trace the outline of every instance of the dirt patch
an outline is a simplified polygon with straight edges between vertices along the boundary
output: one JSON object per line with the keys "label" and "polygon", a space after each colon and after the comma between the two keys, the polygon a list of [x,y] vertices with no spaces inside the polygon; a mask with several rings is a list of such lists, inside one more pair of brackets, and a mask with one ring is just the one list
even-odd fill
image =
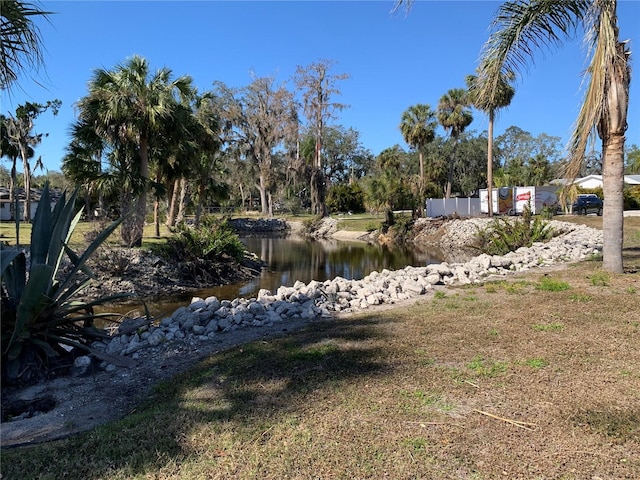
{"label": "dirt patch", "polygon": [[243,329],[221,335],[212,342],[188,344],[177,342],[140,351],[132,368],[121,368],[112,372],[96,370],[78,377],[65,376],[24,388],[3,388],[3,411],[9,409],[22,418],[2,423],[1,447],[10,447],[30,445],[67,437],[113,420],[122,418],[146,398],[156,384],[186,370],[201,360],[220,351],[245,343],[264,338],[271,338],[288,334],[309,324],[310,320],[297,320],[268,327]]}

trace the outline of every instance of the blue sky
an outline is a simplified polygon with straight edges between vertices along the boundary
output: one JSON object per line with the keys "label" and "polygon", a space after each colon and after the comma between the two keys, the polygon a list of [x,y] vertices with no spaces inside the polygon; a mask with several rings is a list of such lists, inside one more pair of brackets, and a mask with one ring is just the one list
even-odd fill
{"label": "blue sky", "polygon": [[[46,73],[39,75],[40,86],[24,78],[9,97],[5,91],[0,98],[2,113],[13,112],[18,104],[28,101],[41,103],[57,98],[63,102],[60,114],[55,118],[48,112],[37,121],[35,131],[49,134],[35,150],[49,170],[59,170],[69,139],[69,127],[75,119],[74,103],[87,93],[87,83],[96,67],[109,69],[135,54],[145,57],[153,70],[167,66],[175,76],[191,75],[200,90],[211,89],[213,81],[221,81],[233,88],[249,85],[252,71],[259,76],[275,76],[279,83],[287,82],[298,67],[323,59],[334,60],[333,74],[348,73],[351,78],[337,83],[342,93],[335,100],[349,105],[334,123],[359,130],[363,146],[376,154],[398,143],[407,150],[398,128],[402,111],[417,103],[427,103],[436,108],[439,98],[451,88],[464,87],[464,77],[474,71],[482,44],[486,41],[492,16],[500,3],[495,1],[416,1],[409,13],[390,14],[394,0],[374,1],[232,1],[143,1],[45,1],[40,5],[53,12],[50,23],[39,23],[46,47],[45,57]],[[535,135],[543,133],[560,137],[564,144],[568,139],[581,102],[581,73],[585,67],[586,50],[580,38],[566,43],[559,51],[538,53],[535,64],[517,81],[515,97],[510,107],[500,113],[496,127],[496,136],[513,124]],[[630,40],[635,59],[640,53],[640,0],[619,0],[618,12],[621,38]],[[632,78],[627,144],[640,144],[640,92],[635,74]],[[480,112],[474,112],[474,121],[469,128],[479,132],[487,128],[487,118]]]}

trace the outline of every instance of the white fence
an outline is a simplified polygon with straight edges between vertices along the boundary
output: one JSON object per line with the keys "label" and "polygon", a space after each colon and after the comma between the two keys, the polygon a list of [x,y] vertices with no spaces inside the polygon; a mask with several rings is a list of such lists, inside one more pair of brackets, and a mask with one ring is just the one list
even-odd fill
{"label": "white fence", "polygon": [[433,217],[446,216],[454,214],[465,217],[473,217],[480,216],[481,212],[480,198],[466,198],[434,199],[427,199],[426,203],[427,217]]}

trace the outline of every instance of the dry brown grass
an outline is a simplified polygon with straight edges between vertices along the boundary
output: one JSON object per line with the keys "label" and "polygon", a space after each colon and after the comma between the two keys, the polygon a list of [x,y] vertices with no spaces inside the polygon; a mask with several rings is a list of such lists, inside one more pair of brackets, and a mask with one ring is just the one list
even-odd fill
{"label": "dry brown grass", "polygon": [[[216,354],[189,372],[162,386],[150,401],[126,419],[72,439],[21,451],[3,452],[2,478],[285,479],[391,478],[458,479],[640,479],[640,274],[612,275],[602,271],[600,261],[588,262],[511,276],[478,286],[442,289],[437,295],[407,305],[318,323],[281,339],[266,339]],[[631,235],[625,254],[634,254],[640,243],[640,225]]]}

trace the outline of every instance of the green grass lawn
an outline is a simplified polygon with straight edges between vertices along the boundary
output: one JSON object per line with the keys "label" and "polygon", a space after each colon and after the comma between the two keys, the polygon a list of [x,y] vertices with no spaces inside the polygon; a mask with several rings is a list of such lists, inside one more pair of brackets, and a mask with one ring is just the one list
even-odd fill
{"label": "green grass lawn", "polygon": [[[218,352],[155,389],[151,396],[123,419],[62,441],[2,452],[1,478],[66,479],[300,479],[461,478],[483,480],[509,478],[599,478],[636,479],[640,470],[640,272],[616,275],[603,272],[597,259],[546,271],[533,270],[482,285],[442,288],[438,294],[397,306],[318,322],[280,338],[266,338]],[[640,250],[640,220],[625,220],[625,264],[638,261]]]}

